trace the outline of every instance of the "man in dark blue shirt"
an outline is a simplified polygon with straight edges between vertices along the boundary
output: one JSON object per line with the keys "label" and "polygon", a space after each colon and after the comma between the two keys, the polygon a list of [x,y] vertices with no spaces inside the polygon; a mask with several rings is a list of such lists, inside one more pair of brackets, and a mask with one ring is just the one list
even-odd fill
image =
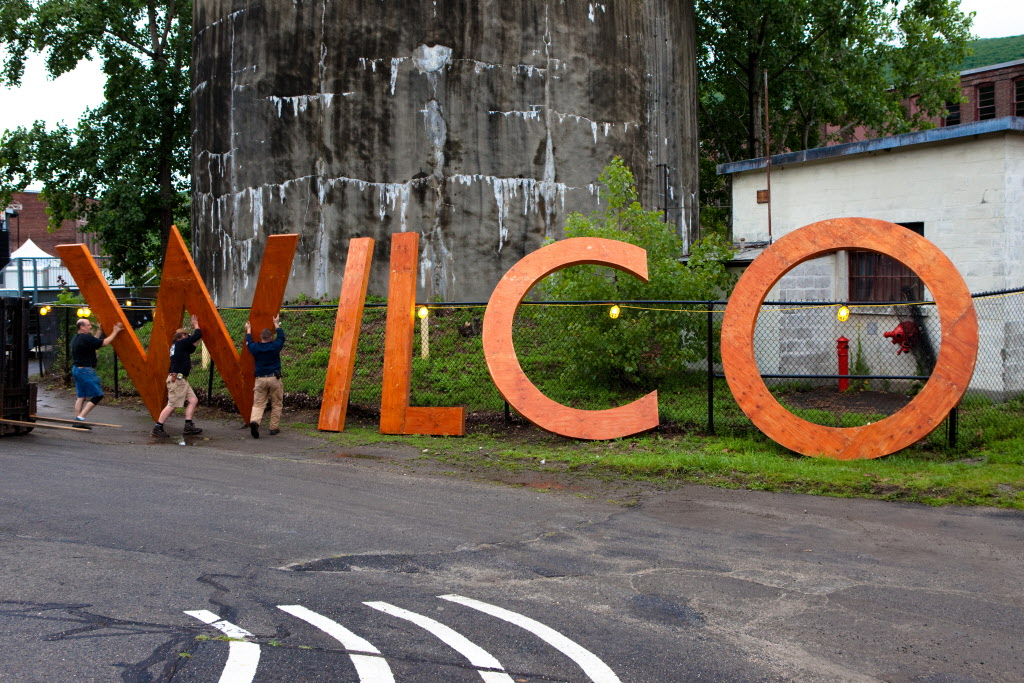
{"label": "man in dark blue shirt", "polygon": [[77,426],[88,428],[84,421],[88,414],[103,398],[102,388],[95,369],[97,365],[97,349],[112,343],[124,326],[121,322],[116,323],[110,335],[97,337],[92,334],[93,324],[86,318],[82,318],[77,321],[77,333],[71,343],[71,348],[73,364],[72,373],[76,389],[75,420]]}
{"label": "man in dark blue shirt", "polygon": [[202,335],[197,317],[193,315],[189,317],[194,331],[191,335],[183,328],[175,331],[170,350],[170,362],[166,385],[168,396],[168,403],[162,411],[152,431],[152,435],[158,437],[169,437],[164,428],[164,424],[176,408],[185,406],[185,425],[182,434],[193,435],[202,433],[202,429],[196,427],[192,420],[198,400],[187,379],[192,367],[191,354],[195,352],[197,343]]}
{"label": "man in dark blue shirt", "polygon": [[259,438],[259,424],[263,416],[268,400],[272,403],[269,435],[278,435],[283,405],[283,388],[280,355],[285,339],[284,333],[280,326],[278,314],[273,320],[276,330],[276,339],[270,329],[262,329],[260,342],[254,342],[251,333],[251,325],[246,321],[245,328],[245,343],[255,362],[255,378],[253,407],[249,426],[252,438]]}

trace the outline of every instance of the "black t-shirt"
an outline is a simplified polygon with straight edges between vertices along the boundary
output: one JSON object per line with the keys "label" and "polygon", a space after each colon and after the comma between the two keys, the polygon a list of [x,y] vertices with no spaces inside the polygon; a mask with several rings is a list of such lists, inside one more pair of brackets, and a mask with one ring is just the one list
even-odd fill
{"label": "black t-shirt", "polygon": [[192,366],[190,356],[196,349],[195,343],[201,338],[201,330],[197,329],[193,334],[172,343],[170,351],[170,361],[169,374],[181,374],[186,378],[189,374]]}
{"label": "black t-shirt", "polygon": [[97,363],[97,357],[96,350],[103,346],[103,338],[96,337],[91,334],[85,333],[78,333],[72,341],[71,345],[73,364],[78,367],[96,367]]}

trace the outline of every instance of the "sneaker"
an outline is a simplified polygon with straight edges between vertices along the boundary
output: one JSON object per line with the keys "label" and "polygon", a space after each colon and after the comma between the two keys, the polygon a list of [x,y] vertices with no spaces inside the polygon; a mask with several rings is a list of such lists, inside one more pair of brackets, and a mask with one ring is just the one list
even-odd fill
{"label": "sneaker", "polygon": [[259,429],[259,424],[253,421],[249,423],[249,426],[252,437],[257,439],[260,438]]}
{"label": "sneaker", "polygon": [[201,428],[197,428],[194,424],[189,422],[190,423],[186,423],[183,429],[183,435],[196,435],[201,434],[203,430]]}
{"label": "sneaker", "polygon": [[72,426],[80,429],[91,430],[91,426],[86,422],[80,418],[76,418],[76,419]]}
{"label": "sneaker", "polygon": [[155,425],[151,431],[151,435],[155,437],[169,437],[169,434],[163,429],[162,425]]}
{"label": "sneaker", "polygon": [[276,435],[281,431],[278,429],[271,429],[269,432],[270,435]]}

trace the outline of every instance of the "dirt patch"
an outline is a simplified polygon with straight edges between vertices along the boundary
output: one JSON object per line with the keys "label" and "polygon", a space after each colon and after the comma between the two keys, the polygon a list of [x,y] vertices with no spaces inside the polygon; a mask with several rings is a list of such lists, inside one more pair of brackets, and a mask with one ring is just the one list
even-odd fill
{"label": "dirt patch", "polygon": [[808,391],[788,392],[780,395],[780,400],[787,405],[797,409],[816,409],[838,414],[847,413],[891,415],[901,409],[911,401],[913,397],[900,393],[873,391],[853,391],[839,392],[835,389],[827,389],[821,388]]}

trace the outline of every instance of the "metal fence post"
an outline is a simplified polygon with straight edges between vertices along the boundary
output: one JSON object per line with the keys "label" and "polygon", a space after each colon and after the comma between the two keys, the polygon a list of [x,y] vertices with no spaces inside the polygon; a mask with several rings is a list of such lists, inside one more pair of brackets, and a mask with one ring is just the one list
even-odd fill
{"label": "metal fence post", "polygon": [[44,365],[42,348],[43,334],[43,317],[40,312],[42,307],[36,307],[37,319],[36,350],[39,368],[39,373],[40,377],[44,377]]}
{"label": "metal fence post", "polygon": [[707,378],[708,412],[707,429],[709,434],[715,434],[714,417],[714,358],[713,325],[714,303],[709,301],[707,305],[708,310],[707,315]]}
{"label": "metal fence post", "polygon": [[63,309],[64,313],[64,320],[63,333],[65,344],[65,380],[71,377],[71,363],[70,344],[71,340],[70,329],[70,310],[66,305]]}
{"label": "metal fence post", "polygon": [[118,357],[115,350],[113,353],[114,385],[114,397],[119,399],[119,378],[118,361]]}

